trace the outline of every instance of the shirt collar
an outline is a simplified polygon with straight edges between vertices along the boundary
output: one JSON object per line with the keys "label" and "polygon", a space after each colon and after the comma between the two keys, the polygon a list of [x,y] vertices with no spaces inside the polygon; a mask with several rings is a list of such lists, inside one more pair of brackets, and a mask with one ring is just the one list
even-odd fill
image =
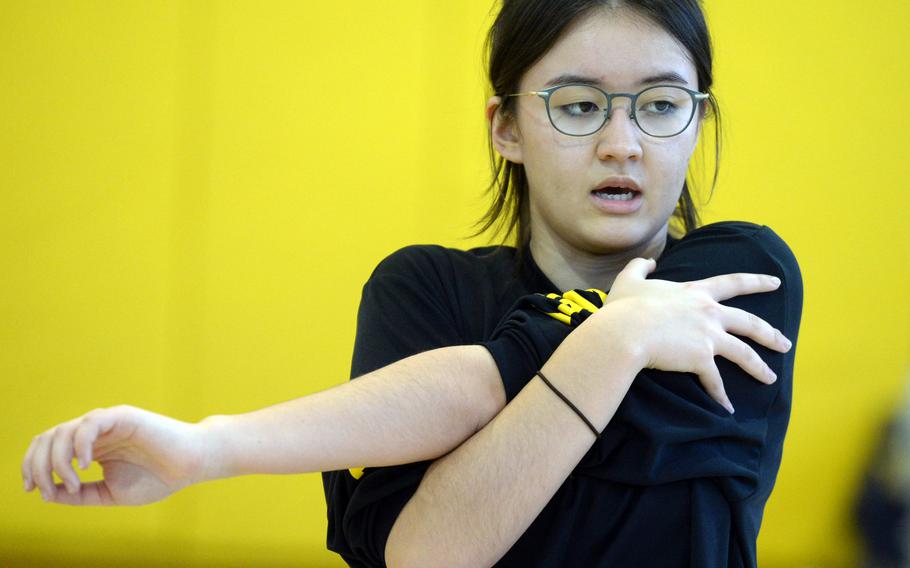
{"label": "shirt collar", "polygon": [[[529,290],[545,293],[554,292],[560,294],[566,291],[558,289],[543,272],[535,261],[531,252],[530,247],[527,247],[520,270],[521,278],[526,284]],[[663,252],[665,253],[673,247],[680,240],[671,236],[668,231],[666,239],[666,245]]]}

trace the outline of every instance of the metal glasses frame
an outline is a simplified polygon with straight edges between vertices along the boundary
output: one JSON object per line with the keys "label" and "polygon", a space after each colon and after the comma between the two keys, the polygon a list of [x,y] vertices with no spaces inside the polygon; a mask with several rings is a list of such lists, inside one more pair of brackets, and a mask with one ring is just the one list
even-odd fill
{"label": "metal glasses frame", "polygon": [[[696,91],[677,85],[655,85],[648,87],[637,93],[609,93],[593,85],[585,83],[565,83],[544,90],[521,93],[509,94],[505,97],[513,97],[535,95],[545,100],[548,117],[552,126],[558,131],[569,136],[581,137],[588,136],[597,132],[605,125],[612,115],[612,103],[613,99],[622,97],[630,99],[630,112],[629,117],[643,133],[656,138],[667,138],[679,135],[687,129],[691,122],[699,103],[710,98],[709,94]],[[565,87],[587,87],[598,91],[606,97],[607,103],[601,124],[591,132],[584,134],[574,134],[566,132],[557,127],[551,114],[550,99],[553,93]],[[680,89],[688,93],[692,99],[693,104],[686,124],[677,133],[666,135],[655,135],[648,132],[643,128],[637,119],[636,110],[636,102],[639,97],[650,90],[668,87]]]}

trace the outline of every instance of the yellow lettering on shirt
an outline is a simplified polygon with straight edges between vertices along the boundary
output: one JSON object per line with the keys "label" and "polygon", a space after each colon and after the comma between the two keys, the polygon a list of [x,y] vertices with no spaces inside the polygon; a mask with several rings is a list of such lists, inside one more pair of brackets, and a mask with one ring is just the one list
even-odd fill
{"label": "yellow lettering on shirt", "polygon": [[[545,295],[548,299],[560,301],[557,307],[558,312],[544,312],[548,315],[567,325],[571,325],[571,316],[584,310],[591,312],[596,312],[599,308],[573,289],[562,295],[552,293]],[[607,294],[600,290],[594,288],[586,290],[597,294],[600,298],[602,303],[605,301]]]}

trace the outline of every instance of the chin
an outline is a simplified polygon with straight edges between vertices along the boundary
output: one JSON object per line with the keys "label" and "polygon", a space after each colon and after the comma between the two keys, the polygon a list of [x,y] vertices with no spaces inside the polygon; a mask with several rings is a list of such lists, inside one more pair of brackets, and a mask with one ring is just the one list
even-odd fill
{"label": "chin", "polygon": [[595,254],[613,254],[631,251],[639,253],[645,250],[658,238],[665,238],[665,234],[658,228],[638,226],[628,226],[624,227],[611,227],[608,231],[601,230],[594,234],[588,233],[583,238],[585,249]]}
{"label": "chin", "polygon": [[648,243],[639,240],[628,238],[602,238],[594,240],[588,240],[585,244],[584,249],[593,254],[603,255],[610,254],[616,254],[631,251],[638,251],[646,248]]}

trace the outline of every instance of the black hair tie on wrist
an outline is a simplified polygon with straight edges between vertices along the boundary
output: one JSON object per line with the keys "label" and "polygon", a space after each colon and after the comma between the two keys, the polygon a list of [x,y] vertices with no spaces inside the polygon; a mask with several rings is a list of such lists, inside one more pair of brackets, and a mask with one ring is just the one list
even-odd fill
{"label": "black hair tie on wrist", "polygon": [[555,387],[543,374],[541,371],[537,371],[536,375],[540,377],[546,385],[570,407],[592,431],[597,439],[598,439],[602,436],[593,425],[573,403],[559,391]]}

